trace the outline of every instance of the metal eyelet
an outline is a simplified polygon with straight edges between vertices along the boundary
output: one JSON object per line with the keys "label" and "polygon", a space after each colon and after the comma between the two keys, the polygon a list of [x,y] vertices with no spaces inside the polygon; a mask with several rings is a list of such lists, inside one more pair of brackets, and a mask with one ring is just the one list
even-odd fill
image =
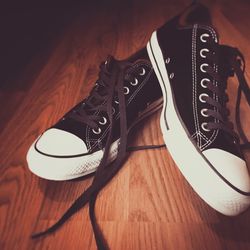
{"label": "metal eyelet", "polygon": [[[130,82],[130,83],[132,86],[136,86],[138,84],[138,80],[139,79],[135,78],[134,82]],[[124,88],[125,88],[125,87],[124,86]]]}
{"label": "metal eyelet", "polygon": [[124,89],[124,93],[125,95],[129,94],[129,88],[125,86]]}
{"label": "metal eyelet", "polygon": [[209,65],[207,63],[203,63],[202,65],[201,63],[200,70],[204,73],[208,72],[204,69],[204,67],[208,67]]}
{"label": "metal eyelet", "polygon": [[115,109],[116,108],[112,107],[112,115],[116,114],[115,113]]}
{"label": "metal eyelet", "polygon": [[206,103],[206,100],[203,99],[203,97],[208,97],[208,94],[203,93],[199,95],[199,98],[200,102],[205,103]]}
{"label": "metal eyelet", "polygon": [[209,131],[211,130],[207,128],[208,123],[202,123],[201,126],[204,131]]}
{"label": "metal eyelet", "polygon": [[168,64],[170,63],[170,58],[168,58],[170,57],[166,58],[165,63]]}
{"label": "metal eyelet", "polygon": [[102,117],[102,121],[99,121],[99,124],[104,125],[107,123],[107,119],[104,117]]}
{"label": "metal eyelet", "polygon": [[210,82],[211,81],[207,78],[203,78],[200,83],[203,88],[207,88],[206,82]]}
{"label": "metal eyelet", "polygon": [[200,40],[204,43],[208,42],[206,41],[208,40],[203,38],[207,37],[211,36],[210,35],[206,33],[205,33],[200,36]]}
{"label": "metal eyelet", "polygon": [[141,70],[142,68],[142,72],[138,74],[142,76],[145,75],[146,71],[142,66]]}
{"label": "metal eyelet", "polygon": [[117,100],[113,101],[117,104],[119,104],[119,101]]}
{"label": "metal eyelet", "polygon": [[100,134],[101,132],[101,128],[100,130],[99,126],[97,131],[94,129],[92,129],[92,132],[95,134]]}
{"label": "metal eyelet", "polygon": [[206,58],[206,54],[205,56],[204,52],[208,53],[210,51],[206,48],[200,50],[200,55],[202,58]]}
{"label": "metal eyelet", "polygon": [[171,78],[169,79],[173,79],[174,77],[174,73],[171,73],[169,77]]}
{"label": "metal eyelet", "polygon": [[64,117],[60,120],[63,121],[67,118]]}
{"label": "metal eyelet", "polygon": [[206,112],[209,110],[205,108],[201,110],[201,115],[205,117],[209,117],[209,116]]}

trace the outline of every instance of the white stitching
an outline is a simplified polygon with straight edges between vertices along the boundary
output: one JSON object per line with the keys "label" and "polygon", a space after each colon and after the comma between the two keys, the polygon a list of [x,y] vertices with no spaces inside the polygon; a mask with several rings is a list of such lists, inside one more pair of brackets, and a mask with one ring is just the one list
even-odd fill
{"label": "white stitching", "polygon": [[146,83],[150,77],[152,72],[153,72],[153,71],[152,67],[148,74],[146,78],[144,78],[143,82],[142,82],[130,97],[128,100],[128,104],[134,99],[135,95],[139,94],[138,93]]}
{"label": "white stitching", "polygon": [[199,148],[201,144],[201,142],[200,137],[198,136],[200,132],[199,125],[198,113],[197,108],[197,81],[196,62],[196,48],[197,30],[197,25],[194,25],[193,29],[192,40],[192,63],[193,87],[193,111],[195,127],[195,130],[197,134],[197,143]]}
{"label": "white stitching", "polygon": [[[209,139],[207,138],[209,140],[205,140],[208,141],[204,144],[200,146],[202,147],[199,149],[203,150],[207,147],[212,144],[217,137],[218,135],[218,131],[219,133],[218,129],[214,131],[213,132]],[[199,24],[199,28],[205,29],[206,30],[210,32],[213,38],[216,42],[218,41],[217,36],[213,29],[208,26],[200,25]],[[218,101],[218,97],[214,92],[213,95],[213,99],[217,99],[215,100]],[[213,67],[216,72],[218,72],[218,65],[217,67],[214,63]],[[213,84],[218,85],[217,82],[218,81],[213,80]],[[215,118],[215,122],[218,122],[218,119]],[[214,107],[214,110],[216,110],[216,107]]]}

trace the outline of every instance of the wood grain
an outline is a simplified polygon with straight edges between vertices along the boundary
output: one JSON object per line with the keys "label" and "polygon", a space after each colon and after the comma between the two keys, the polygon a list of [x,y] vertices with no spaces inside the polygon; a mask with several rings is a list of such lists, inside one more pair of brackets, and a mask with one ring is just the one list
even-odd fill
{"label": "wood grain", "polygon": [[[71,107],[86,96],[92,87],[98,74],[98,65],[110,54],[122,60],[145,45],[152,31],[183,9],[190,1],[185,0],[171,1],[156,0],[106,1],[101,3],[95,0],[93,4],[83,5],[70,24],[63,29],[44,50],[43,57],[38,53],[19,77],[18,84],[28,86],[21,90],[0,90],[1,104],[0,121],[2,117],[0,137],[0,250],[29,249],[96,249],[88,215],[88,206],[83,209],[54,234],[38,240],[31,240],[29,237],[32,232],[43,229],[57,220],[77,197],[91,182],[92,177],[74,181],[54,182],[40,179],[29,172],[25,158],[28,148],[38,135],[54,123]],[[111,249],[155,249],[159,250],[164,249],[235,249],[239,250],[250,249],[250,210],[235,218],[228,218],[219,214],[205,204],[193,191],[178,170],[166,149],[159,149],[132,153],[117,176],[102,191],[97,201],[96,212],[98,220]],[[221,38],[222,42],[238,47],[244,53],[247,64],[246,79],[250,82],[249,15],[250,5],[249,1],[204,1],[212,11],[213,19]],[[134,141],[139,144],[163,143],[159,125],[159,112],[140,125]],[[230,107],[233,119],[235,99],[236,80],[231,78],[229,82]],[[243,99],[242,108],[242,120],[248,136],[250,137],[249,121],[249,109]],[[248,152],[247,159],[250,164],[250,156]]]}

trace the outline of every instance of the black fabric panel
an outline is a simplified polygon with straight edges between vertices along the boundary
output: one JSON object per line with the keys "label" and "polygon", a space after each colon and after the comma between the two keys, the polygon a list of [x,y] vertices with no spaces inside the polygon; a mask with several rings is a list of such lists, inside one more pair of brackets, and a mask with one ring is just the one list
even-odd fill
{"label": "black fabric panel", "polygon": [[170,58],[170,62],[166,64],[168,75],[174,72],[174,77],[171,81],[171,86],[174,93],[176,105],[177,105],[179,112],[189,131],[191,135],[195,132],[194,127],[192,100],[192,28],[186,29],[180,29],[182,30],[172,28],[172,26],[168,26],[161,29],[157,32],[158,40],[160,42],[160,46],[164,53],[164,59]]}

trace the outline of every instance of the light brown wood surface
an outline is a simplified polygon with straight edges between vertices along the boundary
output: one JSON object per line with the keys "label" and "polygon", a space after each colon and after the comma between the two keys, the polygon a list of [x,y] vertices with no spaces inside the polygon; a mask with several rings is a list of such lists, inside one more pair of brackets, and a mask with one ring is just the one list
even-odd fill
{"label": "light brown wood surface", "polygon": [[[76,181],[54,182],[40,179],[28,171],[25,158],[28,148],[38,135],[51,125],[75,104],[86,96],[92,87],[98,74],[99,65],[110,53],[117,58],[124,59],[134,52],[146,45],[152,31],[183,9],[190,1],[185,0],[171,1],[155,0],[109,1],[105,2],[93,1],[92,5],[83,5],[77,14],[41,53],[37,53],[16,80],[20,84],[28,87],[22,89],[5,91],[0,88],[0,129],[0,250],[29,249],[73,249],[96,249],[88,215],[88,206],[83,209],[54,234],[38,240],[31,240],[29,237],[32,232],[44,229],[59,218],[70,205],[86,188],[91,182],[91,177]],[[217,213],[200,199],[181,175],[166,149],[159,149],[132,153],[126,163],[118,174],[100,193],[96,206],[97,218],[111,249],[118,250],[178,249],[197,250],[233,249],[237,250],[250,249],[250,210],[235,218],[229,218]],[[222,42],[238,47],[245,56],[247,67],[246,77],[250,83],[250,1],[223,1],[205,1],[211,10],[214,22]],[[140,125],[134,141],[139,144],[163,144],[159,123],[159,112]],[[229,79],[228,91],[231,98],[229,105],[233,119],[235,99],[236,79]],[[249,121],[250,123],[249,109],[243,99],[242,110],[242,122],[250,139]],[[248,152],[247,157],[250,166],[250,156]]]}

